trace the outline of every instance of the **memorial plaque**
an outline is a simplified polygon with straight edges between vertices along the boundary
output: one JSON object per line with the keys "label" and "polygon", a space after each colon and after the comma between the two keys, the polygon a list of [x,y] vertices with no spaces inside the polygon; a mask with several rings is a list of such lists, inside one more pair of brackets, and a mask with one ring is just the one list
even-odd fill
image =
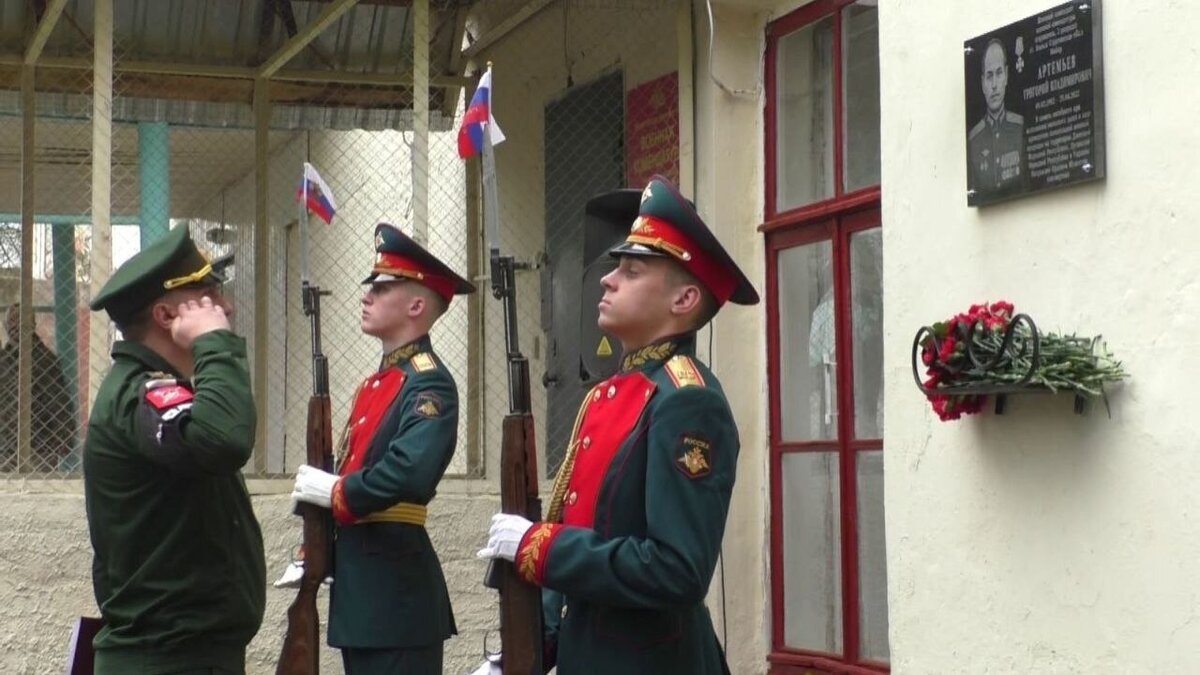
{"label": "memorial plaque", "polygon": [[1105,174],[1104,120],[1100,0],[1078,0],[1055,7],[964,42],[968,206],[978,206],[1100,178]]}

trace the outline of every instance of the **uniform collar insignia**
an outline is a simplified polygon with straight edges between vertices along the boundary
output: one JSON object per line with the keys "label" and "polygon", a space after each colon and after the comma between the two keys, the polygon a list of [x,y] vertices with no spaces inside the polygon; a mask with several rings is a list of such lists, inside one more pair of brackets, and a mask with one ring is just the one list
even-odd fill
{"label": "uniform collar insignia", "polygon": [[636,350],[626,355],[622,361],[621,371],[626,372],[643,366],[649,363],[661,362],[666,360],[676,352],[679,346],[676,338],[667,338]]}
{"label": "uniform collar insignia", "polygon": [[380,368],[381,371],[393,367],[399,366],[406,362],[423,349],[423,340],[416,340],[398,348],[387,354],[383,357]]}

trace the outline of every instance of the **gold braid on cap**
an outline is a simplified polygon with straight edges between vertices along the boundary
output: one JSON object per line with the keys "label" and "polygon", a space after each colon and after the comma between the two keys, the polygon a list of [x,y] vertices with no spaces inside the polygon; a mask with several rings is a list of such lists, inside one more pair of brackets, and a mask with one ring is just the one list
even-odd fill
{"label": "gold braid on cap", "polygon": [[650,237],[634,234],[627,236],[627,242],[640,244],[661,250],[682,261],[686,262],[690,261],[692,256],[686,249],[657,237]]}
{"label": "gold braid on cap", "polygon": [[212,267],[211,263],[207,263],[197,271],[187,275],[170,279],[163,282],[164,289],[170,290],[201,281],[212,272]]}

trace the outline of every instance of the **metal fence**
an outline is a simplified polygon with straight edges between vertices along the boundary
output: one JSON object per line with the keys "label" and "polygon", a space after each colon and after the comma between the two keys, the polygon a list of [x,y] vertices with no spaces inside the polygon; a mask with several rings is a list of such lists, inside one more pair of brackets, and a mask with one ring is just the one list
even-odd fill
{"label": "metal fence", "polygon": [[37,3],[0,0],[0,309],[9,308],[0,360],[0,473],[12,476],[76,476],[90,400],[108,368],[108,348],[117,337],[104,316],[88,313],[87,302],[112,269],[170,228],[186,226],[210,256],[237,255],[226,292],[238,308],[233,324],[248,341],[261,426],[255,458],[246,471],[261,476],[288,474],[304,459],[305,417],[311,382],[308,322],[299,303],[301,241],[295,195],[305,160],[318,168],[339,204],[333,224],[310,222],[311,277],[331,293],[323,303],[324,348],[329,358],[335,429],[345,421],[356,385],[379,364],[380,343],[359,331],[360,282],[372,263],[374,224],[385,221],[398,225],[480,288],[476,295],[456,299],[433,331],[434,346],[460,386],[460,440],[450,473],[479,478],[494,470],[507,398],[501,305],[489,296],[478,161],[458,158],[456,132],[478,76],[489,59],[495,62],[493,111],[509,140],[496,148],[501,206],[501,247],[527,265],[517,276],[522,346],[530,358],[540,445],[550,475],[557,469],[582,391],[598,376],[579,365],[588,311],[582,308],[583,204],[593,194],[640,181],[655,170],[678,173],[678,4],[667,0],[572,0],[561,2],[366,2],[68,0],[39,15]]}

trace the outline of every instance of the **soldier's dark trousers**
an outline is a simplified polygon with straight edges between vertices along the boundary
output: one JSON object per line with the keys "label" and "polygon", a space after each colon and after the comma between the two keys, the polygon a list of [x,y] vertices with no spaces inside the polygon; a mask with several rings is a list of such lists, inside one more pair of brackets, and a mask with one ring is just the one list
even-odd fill
{"label": "soldier's dark trousers", "polygon": [[346,675],[442,675],[443,661],[443,643],[439,643],[425,647],[398,649],[342,649],[343,662]]}

